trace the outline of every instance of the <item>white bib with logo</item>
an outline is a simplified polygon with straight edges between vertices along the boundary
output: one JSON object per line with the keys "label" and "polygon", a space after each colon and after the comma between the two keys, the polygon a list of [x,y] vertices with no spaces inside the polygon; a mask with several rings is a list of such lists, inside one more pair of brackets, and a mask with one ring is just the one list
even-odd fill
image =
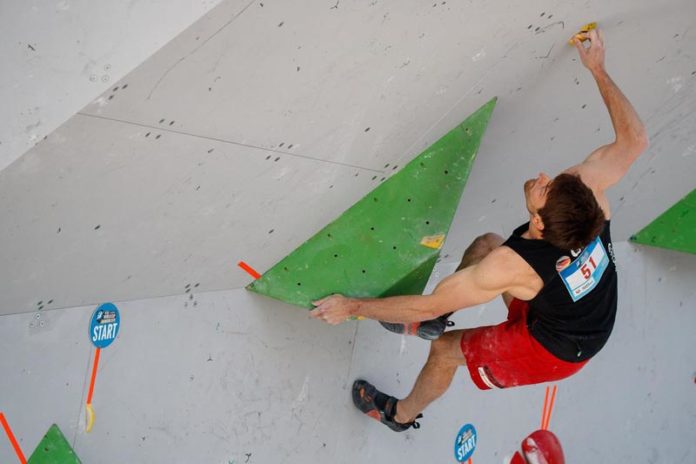
{"label": "white bib with logo", "polygon": [[559,271],[560,276],[575,303],[589,293],[599,282],[609,263],[609,259],[605,249],[599,237],[598,237],[587,246],[577,259],[573,261],[564,269]]}

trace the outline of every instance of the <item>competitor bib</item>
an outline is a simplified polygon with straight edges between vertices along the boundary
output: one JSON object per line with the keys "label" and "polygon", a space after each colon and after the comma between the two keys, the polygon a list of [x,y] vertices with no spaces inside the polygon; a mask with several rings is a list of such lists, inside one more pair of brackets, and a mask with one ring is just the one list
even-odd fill
{"label": "competitor bib", "polygon": [[598,236],[594,241],[589,244],[580,255],[580,256],[563,269],[558,271],[561,278],[575,303],[590,292],[599,282],[608,265],[609,261],[605,248]]}

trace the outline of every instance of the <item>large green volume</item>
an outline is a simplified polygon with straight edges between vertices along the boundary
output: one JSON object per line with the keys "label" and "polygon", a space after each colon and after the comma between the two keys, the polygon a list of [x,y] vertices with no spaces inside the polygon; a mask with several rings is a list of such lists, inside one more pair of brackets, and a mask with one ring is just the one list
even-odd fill
{"label": "large green volume", "polygon": [[53,424],[28,460],[28,464],[81,464],[81,462],[56,424]]}
{"label": "large green volume", "polygon": [[422,293],[439,255],[440,244],[448,232],[485,130],[496,102],[495,97],[414,159],[399,172],[373,190],[331,223],[262,275],[259,279],[247,286],[249,290],[292,304],[308,308],[313,307],[311,302],[336,292],[353,297],[374,297]]}
{"label": "large green volume", "polygon": [[635,235],[631,237],[631,241],[647,245],[696,254],[696,190],[694,190],[674,205]]}

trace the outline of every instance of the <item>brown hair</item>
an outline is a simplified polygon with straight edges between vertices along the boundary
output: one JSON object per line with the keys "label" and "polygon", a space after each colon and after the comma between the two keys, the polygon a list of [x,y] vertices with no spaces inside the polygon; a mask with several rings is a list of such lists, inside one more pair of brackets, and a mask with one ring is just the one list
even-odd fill
{"label": "brown hair", "polygon": [[591,189],[584,184],[578,175],[567,174],[563,173],[557,176],[550,184],[545,205],[538,212],[544,224],[542,235],[544,240],[559,248],[566,250],[572,250],[584,247],[600,234],[605,220],[605,216]]}

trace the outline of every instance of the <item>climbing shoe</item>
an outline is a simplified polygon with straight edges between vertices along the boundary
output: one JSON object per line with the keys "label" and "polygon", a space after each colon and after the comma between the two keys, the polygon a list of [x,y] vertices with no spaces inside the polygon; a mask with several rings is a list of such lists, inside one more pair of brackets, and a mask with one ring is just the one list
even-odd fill
{"label": "climbing shoe", "polygon": [[426,321],[405,324],[399,323],[391,323],[379,321],[382,326],[388,330],[395,333],[400,334],[414,335],[427,340],[434,340],[440,337],[448,327],[454,326],[454,322],[447,319],[452,315],[452,313],[448,313],[435,319]]}
{"label": "climbing shoe", "polygon": [[[395,421],[397,398],[381,393],[371,384],[364,380],[359,379],[354,382],[352,389],[352,398],[355,405],[360,411],[386,425],[391,429],[397,432],[402,432],[412,427],[416,429],[420,428],[420,424],[415,421],[407,423],[399,423]],[[416,419],[422,418],[422,414],[419,414]]]}

